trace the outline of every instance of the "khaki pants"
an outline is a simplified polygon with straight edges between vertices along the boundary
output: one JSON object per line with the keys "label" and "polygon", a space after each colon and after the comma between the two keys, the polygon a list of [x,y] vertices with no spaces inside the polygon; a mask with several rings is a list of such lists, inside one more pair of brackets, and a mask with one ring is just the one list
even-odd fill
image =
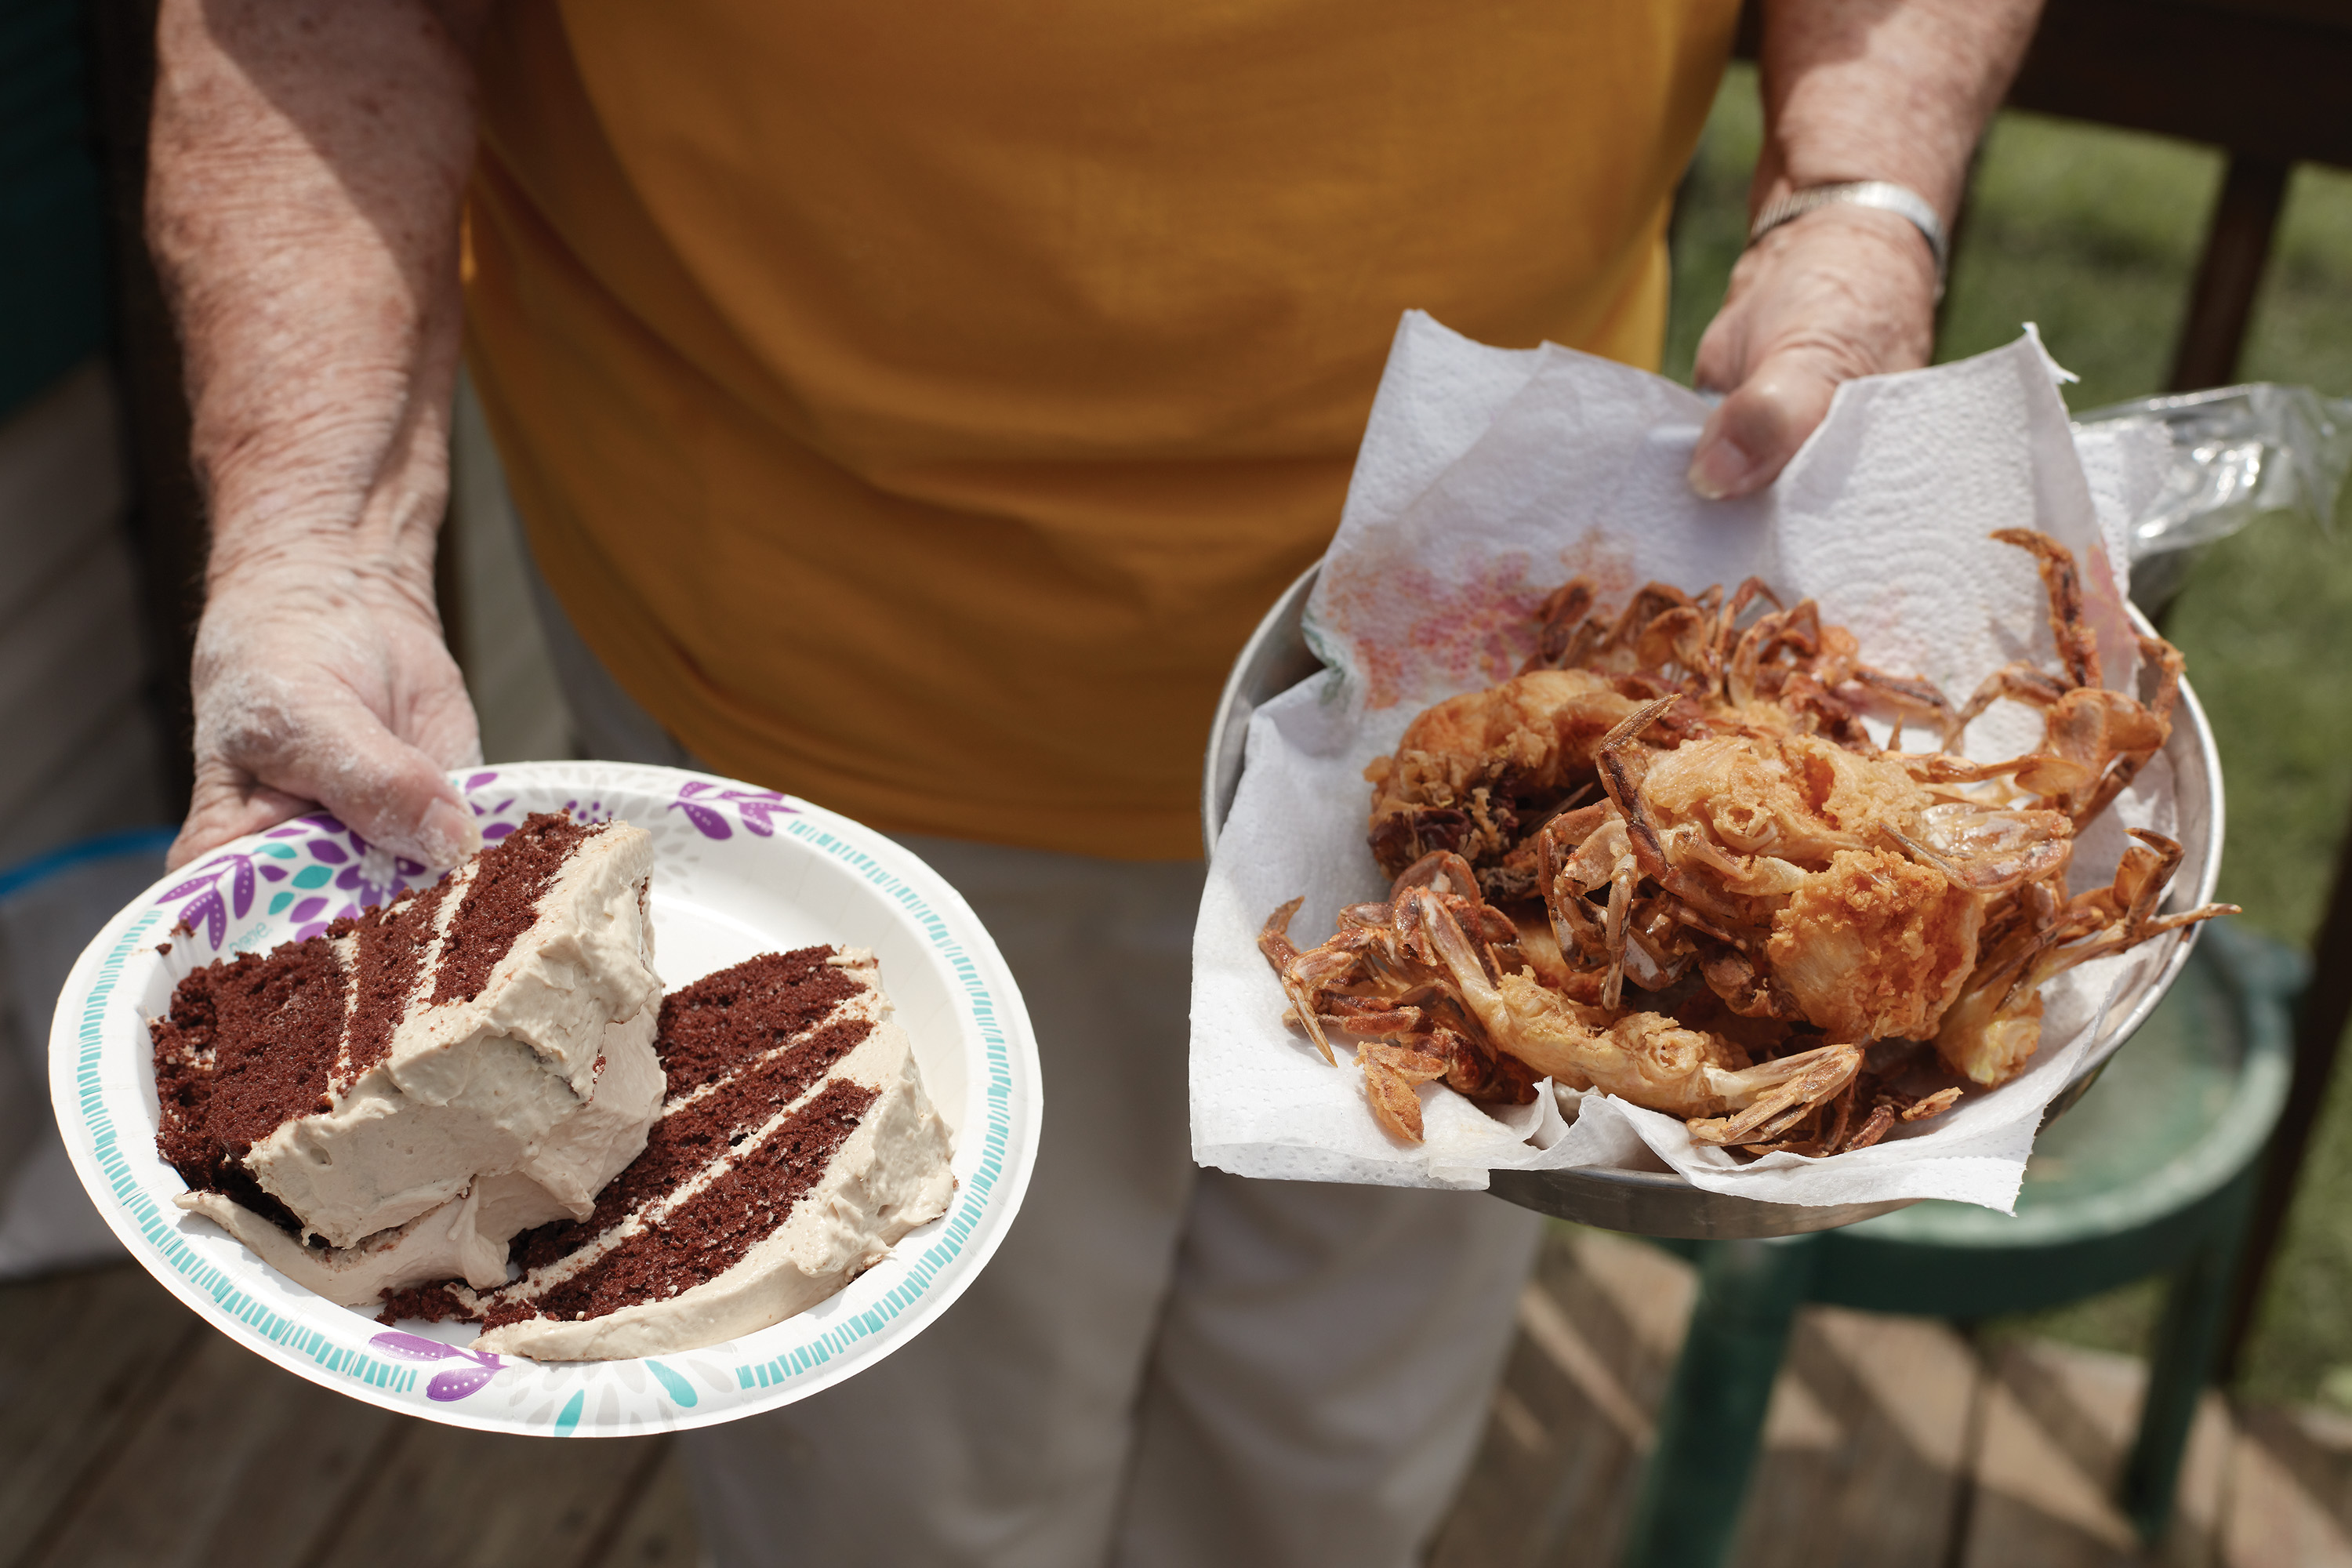
{"label": "khaki pants", "polygon": [[[984,1564],[1020,1568],[1297,1565],[1399,1568],[1418,1561],[1474,1451],[1539,1229],[1536,1216],[1483,1194],[1242,1180],[1191,1163],[1186,1082],[1190,942],[1202,873],[1197,865],[1121,862],[910,836],[906,842],[962,892],[1003,949],[1031,1010],[1047,1089],[1040,1156],[1021,1215],[988,1269],[934,1326],[877,1368],[782,1411],[682,1436],[708,1551],[718,1564]],[[556,661],[584,741],[599,756],[690,765],[683,750],[612,681],[536,583]]]}

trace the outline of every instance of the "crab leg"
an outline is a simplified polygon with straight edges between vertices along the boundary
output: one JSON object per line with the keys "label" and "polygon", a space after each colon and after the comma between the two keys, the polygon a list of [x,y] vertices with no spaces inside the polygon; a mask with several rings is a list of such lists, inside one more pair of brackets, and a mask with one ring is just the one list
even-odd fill
{"label": "crab leg", "polygon": [[1996,763],[1978,763],[1947,752],[1926,753],[1904,753],[1899,760],[1913,778],[1924,784],[1968,784],[2012,775],[2049,761],[2047,753],[2032,752]]}
{"label": "crab leg", "polygon": [[1480,889],[1472,868],[1458,852],[1442,848],[1424,855],[1398,875],[1391,885],[1391,900],[1395,901],[1407,888],[1427,887],[1440,892],[1450,892],[1467,898],[1478,898]]}
{"label": "crab leg", "polygon": [[1370,1038],[1402,1038],[1422,1032],[1425,1021],[1420,1008],[1403,1007],[1358,1011],[1324,1012],[1318,1019],[1326,1027]]}
{"label": "crab leg", "polygon": [[1965,730],[1994,702],[2005,697],[2041,709],[2053,707],[2073,688],[2029,661],[2015,661],[1989,675],[1960,710],[1947,717],[1940,743],[1947,752],[1956,751]]}
{"label": "crab leg", "polygon": [[1958,888],[1972,893],[1991,896],[2062,870],[2071,857],[2071,840],[2050,840],[2033,844],[2025,850],[2006,855],[1978,855],[1958,859],[1937,852],[1891,823],[1880,823],[1880,831],[1916,861],[1939,870]]}
{"label": "crab leg", "polygon": [[[2146,709],[2155,718],[2160,731],[2168,736],[2171,712],[2176,703],[2184,664],[2179,650],[2160,637],[2140,637],[2139,643],[2143,657],[2158,670],[2157,690]],[[2118,757],[2101,781],[2099,786],[2076,815],[2078,823],[2086,823],[2097,816],[2128,786],[2155,754],[2155,749],[2134,749]]]}
{"label": "crab leg", "polygon": [[1794,649],[1801,658],[1811,658],[1821,650],[1821,626],[1817,604],[1808,598],[1789,610],[1762,616],[1742,635],[1727,668],[1725,691],[1733,703],[1744,706],[1755,700],[1760,676],[1766,662],[1783,648]]}
{"label": "crab leg", "polygon": [[1580,1087],[1591,1087],[1675,1115],[1703,1115],[1750,1106],[1759,1096],[1771,1095],[1781,1110],[1806,1095],[1813,1104],[1834,1094],[1851,1079],[1862,1058],[1858,1047],[1827,1047],[1754,1068],[1735,1068],[1739,1058],[1718,1037],[1653,1013],[1635,1013],[1611,1020],[1605,1009],[1582,1008],[1520,975],[1490,977],[1450,909],[1428,910],[1425,921],[1462,1004],[1496,1046],[1536,1071]]}
{"label": "crab leg", "polygon": [[1613,1011],[1620,1004],[1625,966],[1626,921],[1639,871],[1634,858],[1629,855],[1621,860],[1612,879],[1604,925],[1604,943],[1611,961],[1602,986],[1602,1005]]}
{"label": "crab leg", "polygon": [[2032,555],[2048,595],[2051,629],[2073,688],[2097,688],[2103,684],[2095,636],[2084,618],[2081,582],[2074,552],[2045,533],[2027,529],[2004,529],[1992,531],[1992,539],[2020,548]]}
{"label": "crab leg", "polygon": [[1899,678],[1866,666],[1856,666],[1851,679],[1896,710],[1898,727],[1906,714],[1934,718],[1939,726],[1949,720],[1951,709],[1944,694],[1931,682],[1920,678]]}
{"label": "crab leg", "polygon": [[[1651,620],[1633,641],[1635,657],[1643,665],[1660,668],[1673,663],[1704,682],[1708,661],[1707,649],[1708,613],[1695,604],[1672,607]],[[1710,688],[1704,684],[1698,689],[1705,690]]]}
{"label": "crab leg", "polygon": [[2081,941],[2046,949],[2030,971],[2032,987],[2081,963],[2126,952],[2153,938],[2222,915],[2242,912],[2238,906],[2217,903],[2170,915],[2156,916],[2153,911],[2183,853],[2179,843],[2146,828],[2133,828],[2130,835],[2154,852],[2153,858],[2142,858],[2137,847],[2119,867],[2112,891],[2125,906],[2121,917]]}
{"label": "crab leg", "polygon": [[1985,959],[1945,1016],[1935,1044],[1949,1066],[1976,1081],[1992,1086],[2013,1077],[2039,1047],[2041,986],[2057,974],[2085,962],[2122,953],[2151,939],[2238,910],[2237,905],[2211,904],[2165,917],[2152,913],[2183,853],[2177,842],[2145,828],[2134,828],[2131,836],[2140,842],[2126,855],[2112,886],[2066,902]]}
{"label": "crab leg", "polygon": [[1679,894],[1660,836],[1639,803],[1638,784],[1625,760],[1624,749],[1679,700],[1669,696],[1648,704],[1627,716],[1604,735],[1594,752],[1601,785],[1624,819],[1642,871]]}
{"label": "crab leg", "polygon": [[1547,824],[1538,841],[1539,885],[1553,933],[1565,959],[1571,955],[1589,961],[1595,950],[1606,951],[1606,933],[1594,923],[1580,890],[1567,875],[1559,851],[1559,838],[1553,829],[1555,822]]}
{"label": "crab leg", "polygon": [[1266,957],[1301,1024],[1328,1065],[1338,1065],[1308,992],[1293,973],[1301,956],[1286,934],[1290,922],[1304,901],[1303,895],[1287,901],[1270,915],[1262,929],[1257,942],[1263,954]]}
{"label": "crab leg", "polygon": [[1738,619],[1758,596],[1766,599],[1777,612],[1785,608],[1777,595],[1760,578],[1750,576],[1742,582],[1725,604],[1717,620],[1709,656],[1709,690],[1722,692],[1726,690],[1724,683],[1733,650],[1733,638]]}
{"label": "crab leg", "polygon": [[1517,673],[1566,668],[1577,662],[1570,650],[1589,616],[1598,594],[1590,578],[1576,577],[1554,592],[1541,608],[1537,647]]}
{"label": "crab leg", "polygon": [[1605,648],[1628,646],[1656,619],[1674,609],[1692,606],[1693,602],[1684,591],[1654,580],[1632,596],[1618,620],[1611,628],[1603,643]]}
{"label": "crab leg", "polygon": [[1366,1043],[1358,1048],[1357,1061],[1363,1075],[1368,1100],[1378,1121],[1393,1135],[1416,1144],[1423,1141],[1423,1125],[1421,1106],[1412,1086],[1444,1078],[1451,1067],[1447,1061],[1402,1046]]}
{"label": "crab leg", "polygon": [[1817,1047],[1740,1071],[1709,1073],[1710,1082],[1726,1100],[1738,1106],[1746,1096],[1745,1108],[1730,1117],[1693,1120],[1688,1125],[1695,1142],[1722,1145],[1770,1141],[1850,1085],[1864,1058],[1861,1045],[1839,1044]]}

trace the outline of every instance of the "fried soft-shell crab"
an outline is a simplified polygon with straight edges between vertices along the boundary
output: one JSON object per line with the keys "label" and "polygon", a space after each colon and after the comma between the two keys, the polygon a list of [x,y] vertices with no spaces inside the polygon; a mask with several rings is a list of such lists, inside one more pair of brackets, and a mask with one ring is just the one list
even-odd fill
{"label": "fried soft-shell crab", "polygon": [[[1872,669],[1810,600],[1786,609],[1759,580],[1694,596],[1652,583],[1618,615],[1597,614],[1591,582],[1570,581],[1544,605],[1537,651],[1512,680],[1432,706],[1371,768],[1370,847],[1394,880],[1388,900],[1343,910],[1332,938],[1302,952],[1286,935],[1300,900],[1276,910],[1259,938],[1300,1026],[1330,1061],[1333,1036],[1351,1037],[1375,1116],[1399,1138],[1422,1137],[1417,1083],[1442,1080],[1476,1102],[1528,1103],[1542,1077],[1684,1117],[1700,1142],[1825,1155],[1870,1145],[1896,1123],[1948,1110],[1969,1083],[1990,1088],[2016,1075],[2039,1046],[2042,984],[2065,969],[2227,911],[2230,905],[2157,914],[2180,847],[2139,828],[2110,886],[2070,899],[2064,890],[2077,831],[2111,804],[2168,739],[2182,661],[2167,642],[2140,639],[2152,689],[2145,699],[2105,689],[2072,553],[2038,531],[2008,529],[1993,536],[2035,556],[2063,669],[2007,666],[1956,710],[1930,683]],[[1956,754],[1966,725],[2003,698],[2042,709],[2045,733],[2034,752],[1989,765]],[[1895,735],[1883,750],[1864,729],[1864,713],[1892,715]],[[1936,751],[1900,750],[1906,724],[1935,734]]]}

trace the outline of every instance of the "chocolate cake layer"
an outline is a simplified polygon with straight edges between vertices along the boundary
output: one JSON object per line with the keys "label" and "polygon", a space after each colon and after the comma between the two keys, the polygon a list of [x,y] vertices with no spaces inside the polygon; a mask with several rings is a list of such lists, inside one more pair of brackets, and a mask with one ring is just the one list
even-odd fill
{"label": "chocolate cake layer", "polygon": [[151,1023],[159,1106],[158,1150],[193,1189],[222,1192],[292,1230],[298,1224],[276,1199],[261,1190],[241,1163],[253,1145],[288,1121],[323,1105],[343,1029],[349,997],[349,976],[332,944],[317,938],[283,945],[264,955],[247,953],[194,972],[175,988],[167,1016]]}
{"label": "chocolate cake layer", "polygon": [[151,1023],[163,1118],[158,1145],[194,1188],[182,1205],[215,1219],[301,1282],[341,1300],[372,1300],[380,1289],[455,1273],[487,1287],[505,1279],[507,1240],[519,1230],[590,1215],[595,1194],[639,1150],[662,1098],[663,1079],[652,1047],[660,995],[644,896],[651,867],[650,837],[624,823],[584,825],[544,813],[433,887],[333,925],[310,942],[215,963],[183,979],[166,1016]]}
{"label": "chocolate cake layer", "polygon": [[499,1290],[444,1293],[488,1324],[478,1348],[556,1360],[635,1355],[694,1348],[778,1321],[832,1294],[908,1232],[943,1213],[953,1191],[948,1132],[924,1092],[909,1044],[877,985],[871,954],[812,949],[756,958],[688,986],[665,1002],[657,1047],[671,1092],[643,1153],[599,1198],[591,1217],[530,1234],[516,1250],[525,1275]]}
{"label": "chocolate cake layer", "polygon": [[632,1303],[666,1299],[717,1277],[775,1231],[818,1181],[878,1096],[861,1083],[830,1082],[772,1134],[715,1168],[718,1173],[683,1196],[644,1215],[633,1244],[615,1247],[534,1299],[497,1301],[483,1318],[493,1328],[538,1317],[573,1319],[603,1316]]}
{"label": "chocolate cake layer", "polygon": [[831,962],[836,950],[826,945],[753,957],[668,994],[663,1000],[657,1046],[672,1100],[740,1068],[748,1054],[784,1043],[806,1032],[863,988],[845,968]]}
{"label": "chocolate cake layer", "polygon": [[539,813],[529,816],[517,830],[479,856],[477,868],[438,958],[430,1005],[477,999],[497,965],[534,922],[540,901],[566,861],[593,830],[561,813]]}
{"label": "chocolate cake layer", "polygon": [[435,945],[440,906],[450,891],[446,879],[423,892],[406,891],[391,903],[329,926],[328,936],[353,935],[357,944],[357,972],[351,1025],[334,1074],[338,1086],[345,1088],[387,1058],[395,1032]]}
{"label": "chocolate cake layer", "polygon": [[[630,1044],[647,1066],[661,985],[650,964],[651,929],[643,917],[642,892],[652,866],[650,837],[623,823],[557,826],[533,817],[541,828],[510,854],[503,841],[455,872],[436,910],[436,938],[378,1064],[335,1091],[331,1110],[291,1121],[255,1145],[246,1163],[257,1181],[333,1247],[346,1247],[457,1197],[481,1174],[520,1170],[540,1182],[551,1202],[526,1223],[588,1214],[597,1190],[638,1149],[659,1094],[659,1082],[626,1128],[607,1129],[629,1146],[614,1159],[579,1160],[570,1126],[599,1091],[596,1060],[615,1047],[609,1026],[643,1015],[642,1041]],[[510,940],[473,994],[435,1003],[443,957],[467,939],[467,921],[484,909],[470,895],[484,876],[502,877],[509,889],[537,886],[530,929]],[[569,850],[551,876],[539,877],[534,857],[557,843]]]}
{"label": "chocolate cake layer", "polygon": [[594,1211],[584,1222],[558,1222],[519,1238],[518,1258],[527,1268],[544,1268],[581,1248],[635,1211],[671,1192],[715,1161],[723,1159],[750,1135],[797,1100],[872,1031],[873,1022],[860,1016],[828,1022],[802,1040],[776,1048],[734,1074],[707,1085],[701,1093],[672,1100],[649,1131],[646,1150],[598,1195]]}

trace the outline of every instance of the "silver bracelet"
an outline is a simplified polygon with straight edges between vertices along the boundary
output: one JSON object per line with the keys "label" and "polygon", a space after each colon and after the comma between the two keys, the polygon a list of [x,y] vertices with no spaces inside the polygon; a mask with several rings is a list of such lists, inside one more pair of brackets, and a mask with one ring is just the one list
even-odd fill
{"label": "silver bracelet", "polygon": [[1913,189],[1893,182],[1872,181],[1820,185],[1790,192],[1768,205],[1752,225],[1748,242],[1751,247],[1774,228],[1821,207],[1837,204],[1855,205],[1894,213],[1915,225],[1931,249],[1940,292],[1948,264],[1948,243],[1943,226],[1933,205]]}

